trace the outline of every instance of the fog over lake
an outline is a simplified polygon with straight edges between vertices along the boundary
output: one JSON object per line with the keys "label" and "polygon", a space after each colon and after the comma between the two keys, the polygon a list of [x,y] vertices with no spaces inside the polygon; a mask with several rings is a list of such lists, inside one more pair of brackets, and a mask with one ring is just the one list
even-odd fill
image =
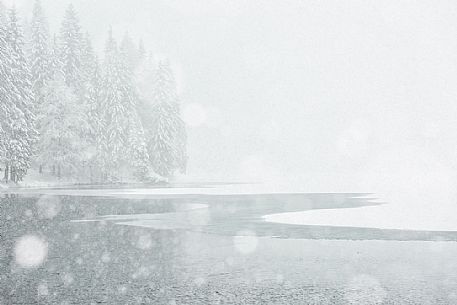
{"label": "fog over lake", "polygon": [[[457,132],[454,121],[456,110],[457,46],[454,33],[457,26],[455,16],[456,6],[453,2],[361,1],[258,1],[214,1],[210,0],[170,1],[76,1],[71,1],[77,9],[83,26],[90,32],[98,49],[103,48],[105,34],[110,24],[116,36],[121,37],[126,30],[136,39],[143,38],[148,50],[171,59],[176,68],[183,105],[189,107],[192,123],[189,129],[189,174],[200,177],[264,180],[282,180],[297,176],[324,177],[335,185],[345,184],[339,177],[348,173],[368,173],[380,166],[399,171],[397,164],[391,164],[392,155],[408,160],[421,169],[437,165],[454,170],[457,158],[455,143]],[[50,16],[52,26],[57,27],[69,1],[43,1],[43,5]],[[33,1],[15,0],[16,7],[30,11]],[[343,187],[358,188],[360,178]]]}
{"label": "fog over lake", "polygon": [[453,1],[297,0],[0,0],[0,304],[327,304],[457,304],[457,252],[457,3]]}

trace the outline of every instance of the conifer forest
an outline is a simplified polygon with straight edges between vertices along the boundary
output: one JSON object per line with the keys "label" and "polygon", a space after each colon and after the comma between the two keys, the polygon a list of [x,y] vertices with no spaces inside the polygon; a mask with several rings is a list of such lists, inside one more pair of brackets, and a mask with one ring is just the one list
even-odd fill
{"label": "conifer forest", "polygon": [[39,0],[34,3],[31,21],[25,24],[15,8],[2,6],[0,10],[0,165],[4,182],[21,182],[31,170],[60,179],[71,176],[81,182],[96,183],[113,183],[125,181],[152,182],[172,177],[179,172],[185,172],[187,159],[186,154],[186,127],[180,116],[180,103],[173,72],[168,59],[157,60],[154,55],[148,52],[142,41],[134,42],[126,31],[118,42],[107,24],[105,50],[95,50],[92,45],[90,33],[85,30],[79,19],[77,10],[70,4],[67,9],[57,32],[50,31],[45,11]]}

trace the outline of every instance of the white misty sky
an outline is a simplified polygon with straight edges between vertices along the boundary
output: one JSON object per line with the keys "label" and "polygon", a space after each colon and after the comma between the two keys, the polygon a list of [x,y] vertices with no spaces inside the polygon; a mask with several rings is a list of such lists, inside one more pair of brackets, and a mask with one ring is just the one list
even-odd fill
{"label": "white misty sky", "polygon": [[[422,172],[437,168],[439,173],[456,167],[457,153],[457,2],[452,0],[430,1],[351,1],[251,0],[247,1],[197,0],[130,0],[73,0],[85,28],[92,34],[98,47],[102,45],[107,28],[111,24],[119,38],[126,29],[136,38],[142,37],[149,51],[169,56],[176,66],[184,108],[199,115],[201,125],[189,129],[190,175],[222,179],[233,178],[257,180],[282,179],[286,176],[323,176],[338,181],[338,175],[346,173],[372,173],[388,168],[408,178],[410,168]],[[54,26],[59,24],[68,0],[41,0]],[[32,0],[8,0],[23,10],[32,5]]]}

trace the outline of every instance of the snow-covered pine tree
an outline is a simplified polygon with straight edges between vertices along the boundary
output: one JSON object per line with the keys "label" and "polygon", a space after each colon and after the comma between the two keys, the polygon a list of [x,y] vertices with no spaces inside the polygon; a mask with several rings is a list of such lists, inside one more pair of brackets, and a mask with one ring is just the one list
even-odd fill
{"label": "snow-covered pine tree", "polygon": [[79,125],[79,130],[74,132],[79,134],[79,140],[78,144],[79,158],[74,159],[74,166],[78,168],[79,174],[85,175],[85,168],[89,161],[89,147],[86,139],[89,133],[87,121],[87,115],[88,107],[85,100],[88,79],[89,67],[94,63],[89,63],[90,59],[93,55],[89,37],[83,37],[79,20],[73,6],[70,4],[66,12],[61,28],[60,35],[58,41],[60,47],[59,52],[59,60],[62,66],[62,71],[66,84],[77,98],[78,102],[78,115],[83,114],[83,117],[79,117],[78,120],[86,121],[86,124]]}
{"label": "snow-covered pine tree", "polygon": [[143,40],[141,38],[139,42],[138,53],[138,61],[137,66],[139,66],[143,63],[146,58],[146,51]]}
{"label": "snow-covered pine tree", "polygon": [[145,134],[141,120],[139,116],[136,111],[132,111],[130,118],[129,147],[129,163],[132,169],[132,173],[135,177],[141,181],[147,181],[150,173],[149,158],[146,141]]}
{"label": "snow-covered pine tree", "polygon": [[89,161],[90,173],[90,180],[93,181],[97,175],[103,181],[103,170],[107,165],[103,153],[107,150],[106,143],[107,145],[105,130],[106,125],[102,101],[102,78],[98,60],[95,59],[95,65],[91,75],[88,75],[89,79],[87,83],[86,98],[86,103],[88,107],[88,113],[87,111],[88,118],[89,132],[88,137],[90,157]]}
{"label": "snow-covered pine tree", "polygon": [[120,68],[123,87],[123,91],[130,107],[128,109],[127,114],[129,122],[128,137],[128,162],[130,166],[130,172],[139,180],[144,181],[148,178],[149,170],[149,155],[147,151],[147,147],[144,130],[140,117],[137,112],[139,104],[139,98],[134,85],[134,72],[137,68],[139,63],[138,51],[132,42],[127,32],[120,47]]}
{"label": "snow-covered pine tree", "polygon": [[[93,140],[94,132],[92,124],[94,121],[91,102],[95,102],[88,98],[100,99],[98,93],[100,85],[93,82],[94,81],[93,77],[100,77],[98,69],[98,65],[96,56],[94,53],[89,33],[86,32],[82,37],[80,49],[81,51],[81,81],[81,86],[76,93],[79,99],[79,106],[84,114],[84,119],[87,123],[85,126],[89,128],[80,128],[80,137],[82,141],[80,143],[80,158],[79,162],[81,179],[92,179],[93,175],[92,173],[94,165],[94,157],[96,156],[95,147],[95,143]],[[94,96],[93,93],[97,93],[98,97]],[[94,84],[99,88],[93,88]],[[92,89],[92,93],[88,91]]]}
{"label": "snow-covered pine tree", "polygon": [[168,61],[160,61],[154,74],[151,86],[152,89],[149,100],[143,100],[142,120],[146,131],[146,137],[148,141],[148,150],[154,171],[164,177],[171,177],[178,170],[184,172],[186,165],[186,136],[185,125],[180,116],[179,102],[175,80],[170,65]]}
{"label": "snow-covered pine tree", "polygon": [[86,86],[97,69],[99,68],[96,56],[94,52],[92,44],[89,33],[87,31],[83,36],[81,47],[81,66],[82,78],[85,85]]}
{"label": "snow-covered pine tree", "polygon": [[[29,63],[31,74],[31,78],[33,90],[35,97],[35,101],[34,110],[36,115],[38,116],[37,110],[41,109],[40,104],[43,103],[43,91],[47,83],[52,76],[52,70],[50,69],[51,59],[49,26],[45,17],[40,0],[36,0],[33,8],[31,24],[30,25],[28,51]],[[42,173],[42,165],[39,163],[39,172]]]}
{"label": "snow-covered pine tree", "polygon": [[128,32],[126,32],[121,43],[120,48],[121,55],[123,56],[123,60],[126,66],[132,74],[134,72],[137,67],[139,63],[140,58],[139,55],[139,51],[136,47],[131,38]]}
{"label": "snow-covered pine tree", "polygon": [[153,92],[151,84],[152,84],[155,74],[156,70],[156,63],[151,55],[147,55],[145,54],[142,59],[140,64],[134,74],[135,79],[135,83],[138,89],[138,92],[141,103],[152,100],[152,94]]}
{"label": "snow-covered pine tree", "polygon": [[146,176],[148,171],[147,166],[149,159],[147,152],[143,128],[137,112],[138,101],[138,97],[133,84],[133,76],[127,62],[127,56],[122,50],[118,50],[117,45],[110,30],[105,53],[105,67],[102,94],[106,132],[105,141],[106,141],[105,150],[106,159],[111,161],[111,165],[106,167],[115,170],[108,174],[111,180],[117,180],[122,171],[126,170],[130,173],[134,173],[138,178],[142,179]]}
{"label": "snow-covered pine tree", "polygon": [[6,146],[6,159],[9,164],[10,174],[10,178],[15,182],[21,181],[27,172],[31,165],[31,159],[34,153],[34,147],[37,141],[38,133],[35,128],[35,116],[33,111],[34,103],[34,97],[31,80],[31,75],[24,52],[24,47],[23,34],[17,16],[16,10],[13,7],[10,11],[7,29],[6,42],[10,50],[10,56],[9,67],[11,75],[10,81],[13,88],[8,92],[15,109],[14,114],[11,118],[9,129],[9,139]]}
{"label": "snow-covered pine tree", "polygon": [[52,76],[49,66],[51,61],[50,54],[50,37],[48,24],[43,12],[40,0],[36,0],[34,5],[31,26],[30,56],[29,60],[32,79],[33,88],[37,103],[41,103],[43,100],[42,92],[47,82]]}
{"label": "snow-covered pine tree", "polygon": [[1,26],[5,27],[7,24],[7,10],[3,3],[0,0],[0,26]]}
{"label": "snow-covered pine tree", "polygon": [[132,105],[132,101],[126,100],[123,90],[123,83],[119,52],[116,42],[112,34],[112,30],[110,30],[105,49],[104,71],[102,89],[102,100],[104,111],[104,118],[106,123],[105,130],[105,134],[104,138],[106,142],[103,146],[105,148],[102,153],[104,158],[108,163],[105,168],[105,176],[111,180],[118,180],[121,167],[125,166],[127,153],[128,137],[128,113],[129,109]]}
{"label": "snow-covered pine tree", "polygon": [[[14,89],[10,80],[11,80],[11,51],[7,42],[7,36],[6,23],[3,18],[0,21],[0,98],[0,167],[4,172],[4,180],[7,182],[9,178],[9,166],[7,158],[7,146],[10,139],[10,126],[12,122],[12,118],[16,109],[12,100],[12,93]],[[4,7],[0,4],[0,14],[4,15]]]}
{"label": "snow-covered pine tree", "polygon": [[87,129],[87,123],[84,119],[84,114],[81,107],[79,107],[77,98],[71,89],[66,85],[63,72],[57,70],[52,80],[49,81],[44,91],[44,100],[41,106],[39,118],[40,134],[39,151],[37,159],[40,164],[44,164],[50,167],[53,174],[60,178],[66,174],[74,174],[79,170],[78,166],[81,158],[80,153],[81,153],[80,144],[82,140],[80,131],[82,127]]}
{"label": "snow-covered pine tree", "polygon": [[52,79],[54,79],[56,73],[63,73],[62,70],[62,64],[60,56],[59,48],[60,48],[58,39],[57,35],[53,35],[50,51],[50,63],[49,67],[51,78]]}
{"label": "snow-covered pine tree", "polygon": [[82,82],[83,77],[82,66],[82,38],[81,29],[78,18],[73,6],[70,4],[66,12],[61,28],[59,40],[60,46],[60,59],[62,63],[62,69],[66,84],[77,92],[80,92],[83,86]]}

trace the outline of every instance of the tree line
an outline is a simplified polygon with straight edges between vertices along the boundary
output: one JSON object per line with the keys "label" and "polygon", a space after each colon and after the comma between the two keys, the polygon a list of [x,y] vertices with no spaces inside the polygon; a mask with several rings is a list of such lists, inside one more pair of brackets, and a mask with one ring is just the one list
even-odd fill
{"label": "tree line", "polygon": [[22,26],[15,8],[0,8],[0,167],[4,171],[2,180],[17,182],[22,181],[31,167],[42,173],[49,173],[57,178],[74,177],[82,181],[101,182],[116,182],[129,178],[139,181],[153,181],[161,177],[169,178],[179,171],[184,172],[186,168],[186,134],[185,125],[180,117],[180,108],[175,79],[168,60],[156,61],[146,51],[142,43],[135,44],[127,33],[119,44],[110,29],[105,46],[104,55],[100,58],[94,50],[88,33],[83,31],[75,9],[71,4],[66,11],[58,33],[51,34],[41,3],[36,0],[30,24]]}

